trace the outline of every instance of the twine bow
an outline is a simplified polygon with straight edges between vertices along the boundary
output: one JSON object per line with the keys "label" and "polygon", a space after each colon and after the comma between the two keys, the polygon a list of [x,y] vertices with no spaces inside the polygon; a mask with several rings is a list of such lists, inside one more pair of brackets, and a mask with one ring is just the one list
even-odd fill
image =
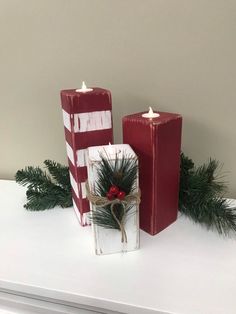
{"label": "twine bow", "polygon": [[[90,202],[97,207],[104,207],[108,205],[112,205],[110,207],[111,213],[113,217],[117,223],[121,232],[121,240],[122,244],[123,242],[127,243],[127,235],[124,226],[125,212],[127,205],[132,204],[130,203],[135,203],[139,204],[140,202],[140,195],[141,197],[140,191],[130,194],[126,195],[124,199],[122,200],[116,198],[112,200],[110,200],[106,197],[101,196],[94,194],[90,191],[89,185],[87,180],[86,185],[86,187],[87,197]],[[122,217],[121,221],[117,218],[114,211],[114,206],[117,204],[121,204],[123,207],[124,213]]]}

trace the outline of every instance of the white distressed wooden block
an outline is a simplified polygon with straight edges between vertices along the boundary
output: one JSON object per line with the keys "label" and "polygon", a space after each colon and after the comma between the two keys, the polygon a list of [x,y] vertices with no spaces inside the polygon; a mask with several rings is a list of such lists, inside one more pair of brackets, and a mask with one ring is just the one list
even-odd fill
{"label": "white distressed wooden block", "polygon": [[[131,210],[132,214],[128,214],[124,223],[124,227],[126,232],[127,238],[127,242],[121,242],[121,234],[120,230],[112,229],[108,229],[104,228],[92,223],[94,237],[95,247],[95,251],[98,255],[114,253],[121,252],[126,252],[135,250],[139,248],[139,205],[135,202],[134,202]],[[97,174],[98,169],[101,162],[100,152],[104,153],[105,150],[110,160],[114,163],[116,154],[110,154],[111,145],[107,145],[105,146],[101,146],[89,147],[87,153],[88,181],[91,192],[94,193],[96,187],[98,175]],[[120,160],[124,153],[129,159],[138,158],[130,146],[126,144],[122,145],[112,145],[112,147],[118,154]],[[139,187],[138,184],[138,174],[135,185],[135,192],[138,192]],[[96,206],[90,204],[92,211],[96,211]]]}

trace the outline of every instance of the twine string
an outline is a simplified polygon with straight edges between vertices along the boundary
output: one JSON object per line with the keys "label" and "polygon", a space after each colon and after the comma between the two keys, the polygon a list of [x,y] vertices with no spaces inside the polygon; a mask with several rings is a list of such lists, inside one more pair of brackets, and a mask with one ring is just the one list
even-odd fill
{"label": "twine string", "polygon": [[[114,203],[112,204],[111,205],[111,212],[114,218],[119,226],[121,233],[121,240],[122,244],[123,242],[127,243],[127,237],[126,232],[124,227],[123,218],[122,219],[120,223],[119,219],[116,216],[114,212],[114,205],[118,203]],[[125,209],[123,206],[123,210],[125,214]],[[123,216],[124,218],[124,213]]]}
{"label": "twine string", "polygon": [[[111,205],[110,207],[111,213],[113,217],[117,223],[121,232],[121,242],[123,243],[127,243],[127,235],[124,226],[124,221],[127,204],[128,205],[132,203],[135,203],[139,204],[140,202],[140,191],[126,195],[124,199],[122,200],[116,198],[112,200],[109,200],[108,198],[94,194],[90,191],[89,185],[87,180],[86,185],[87,198],[94,206],[99,207],[105,207],[109,205]],[[114,206],[117,204],[121,204],[124,212],[121,221],[118,219],[114,211]]]}

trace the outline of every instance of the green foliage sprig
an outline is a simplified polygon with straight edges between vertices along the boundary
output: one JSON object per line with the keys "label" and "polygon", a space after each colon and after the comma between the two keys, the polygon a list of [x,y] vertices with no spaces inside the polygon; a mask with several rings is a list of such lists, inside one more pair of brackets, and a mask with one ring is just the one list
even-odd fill
{"label": "green foliage sprig", "polygon": [[72,200],[70,180],[68,167],[62,165],[54,161],[49,160],[45,160],[44,163],[46,167],[47,171],[44,171],[38,167],[29,166],[24,169],[17,171],[15,176],[16,182],[24,186],[27,186],[27,190],[26,194],[28,202],[24,206],[27,210],[36,211],[49,209],[55,207],[55,206],[68,207],[72,206]]}
{"label": "green foliage sprig", "polygon": [[[95,194],[105,198],[111,186],[116,186],[127,195],[134,192],[137,187],[136,185],[137,173],[138,167],[137,158],[132,158],[124,154],[121,159],[115,158],[115,162],[111,160],[102,154],[101,155],[101,163],[97,170],[98,178],[95,190]],[[104,228],[120,230],[120,224],[116,221],[118,220],[121,224],[127,216],[128,213],[131,214],[132,204],[128,204],[126,207],[122,202],[112,205],[110,204],[103,207],[97,207],[92,213],[91,219],[93,223]],[[113,207],[115,218],[112,212],[111,207]]]}
{"label": "green foliage sprig", "polygon": [[216,229],[221,234],[227,235],[230,231],[236,231],[236,208],[232,208],[224,197],[224,194],[226,190],[226,185],[219,175],[219,164],[217,161],[210,159],[209,162],[199,167],[195,167],[194,162],[182,153],[181,158],[180,190],[179,197],[179,210],[186,215],[195,221],[206,226],[206,227]]}

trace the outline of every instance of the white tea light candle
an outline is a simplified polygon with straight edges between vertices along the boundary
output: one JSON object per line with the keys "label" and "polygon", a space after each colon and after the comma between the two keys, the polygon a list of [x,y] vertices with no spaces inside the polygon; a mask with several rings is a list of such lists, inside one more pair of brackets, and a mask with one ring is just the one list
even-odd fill
{"label": "white tea light candle", "polygon": [[82,87],[80,89],[76,89],[76,92],[80,92],[84,93],[89,92],[94,90],[91,88],[87,88],[87,87],[84,81],[82,83]]}
{"label": "white tea light candle", "polygon": [[151,118],[149,119],[153,118],[156,118],[160,116],[160,114],[156,113],[153,112],[152,107],[149,107],[149,112],[147,113],[142,114],[142,117],[147,118]]}

